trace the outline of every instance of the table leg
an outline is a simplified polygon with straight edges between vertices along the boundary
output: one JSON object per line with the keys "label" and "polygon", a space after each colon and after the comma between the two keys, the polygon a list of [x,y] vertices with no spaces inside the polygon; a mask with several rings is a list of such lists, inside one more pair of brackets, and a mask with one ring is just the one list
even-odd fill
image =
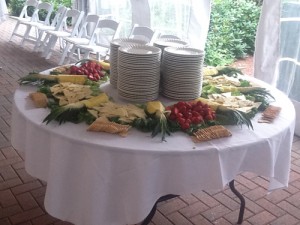
{"label": "table leg", "polygon": [[[245,200],[241,193],[238,192],[235,188],[234,184],[234,180],[230,181],[232,182],[229,182],[229,186],[231,190],[239,199],[241,203],[240,206],[240,210],[237,224],[242,224],[243,220],[244,213],[245,207]],[[168,200],[180,196],[178,195],[169,194],[161,197],[157,200],[152,209],[148,215],[141,224],[142,225],[148,225],[151,221],[155,214],[157,208],[157,204],[160,202]]]}
{"label": "table leg", "polygon": [[243,220],[244,213],[245,207],[245,200],[241,193],[236,190],[234,184],[234,180],[233,180],[229,182],[229,186],[231,190],[239,199],[241,203],[240,205],[240,209],[239,213],[238,220],[237,224],[242,224]]}
{"label": "table leg", "polygon": [[176,195],[168,194],[170,195],[166,195],[159,198],[154,205],[152,209],[148,215],[141,224],[142,225],[148,225],[151,221],[155,214],[157,208],[157,204],[160,202],[168,200],[179,196],[180,195]]}

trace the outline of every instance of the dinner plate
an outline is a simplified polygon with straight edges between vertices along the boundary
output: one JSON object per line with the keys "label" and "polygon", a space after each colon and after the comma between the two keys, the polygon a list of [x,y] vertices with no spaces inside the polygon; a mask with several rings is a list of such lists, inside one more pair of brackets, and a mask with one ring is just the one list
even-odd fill
{"label": "dinner plate", "polygon": [[157,55],[161,54],[161,49],[158,48],[153,46],[137,45],[135,46],[125,47],[121,47],[119,48],[119,52],[120,52],[131,55],[131,54],[138,55]]}
{"label": "dinner plate", "polygon": [[111,41],[111,44],[118,47],[122,45],[128,44],[137,45],[146,45],[147,43],[146,41],[142,40],[135,39],[125,38],[121,38],[119,39],[115,39]]}
{"label": "dinner plate", "polygon": [[188,57],[203,56],[204,55],[204,51],[199,49],[186,47],[166,47],[164,50],[165,54],[180,55],[185,55],[183,56]]}

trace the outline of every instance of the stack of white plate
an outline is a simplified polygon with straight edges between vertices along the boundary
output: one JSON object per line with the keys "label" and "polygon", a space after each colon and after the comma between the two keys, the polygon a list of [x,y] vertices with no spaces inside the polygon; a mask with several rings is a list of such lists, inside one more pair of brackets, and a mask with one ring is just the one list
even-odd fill
{"label": "stack of white plate", "polygon": [[204,57],[204,52],[198,49],[185,47],[166,47],[164,51],[162,62],[162,77],[161,83],[162,87],[161,89],[163,95],[169,98],[179,100],[192,100],[197,98],[201,95],[202,81],[202,69]]}
{"label": "stack of white plate", "polygon": [[161,50],[158,48],[153,46],[139,45],[125,47],[120,47],[118,55],[118,80],[117,84],[119,96],[127,100],[135,102],[144,102],[153,100],[157,98],[159,93],[160,75],[160,64]]}
{"label": "stack of white plate", "polygon": [[142,45],[146,45],[147,43],[147,42],[142,40],[138,40],[126,38],[121,38],[123,39],[115,39],[111,41],[110,46],[110,81],[111,85],[117,88],[118,72],[118,48],[121,46],[125,46]]}

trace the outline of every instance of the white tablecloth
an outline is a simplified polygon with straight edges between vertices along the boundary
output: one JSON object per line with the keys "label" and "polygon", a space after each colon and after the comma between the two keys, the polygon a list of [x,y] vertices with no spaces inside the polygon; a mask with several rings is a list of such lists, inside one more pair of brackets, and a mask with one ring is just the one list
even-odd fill
{"label": "white tablecloth", "polygon": [[[155,138],[151,138],[149,133],[143,133],[131,128],[128,136],[124,138],[110,134],[86,132],[87,125],[67,123],[60,126],[54,121],[47,125],[41,122],[50,111],[46,109],[36,109],[27,97],[29,93],[35,91],[33,87],[24,86],[15,91],[12,118],[12,145],[18,150],[25,152],[25,168],[29,174],[47,182],[47,187],[45,199],[45,208],[52,215],[60,219],[70,221],[77,225],[120,225],[137,223],[143,220],[148,214],[158,198],[167,194],[183,194],[197,192],[202,190],[221,189],[241,172],[248,171],[270,178],[270,190],[287,186],[289,177],[291,146],[294,132],[295,114],[293,105],[286,96],[277,90],[272,89],[272,93],[276,99],[275,104],[282,106],[282,110],[278,118],[271,124],[264,124],[256,122],[260,115],[253,119],[254,130],[250,130],[246,127],[228,126],[229,130],[233,133],[232,137],[215,140],[197,144],[193,143],[190,137],[181,132],[175,133],[162,143],[159,136]],[[117,100],[118,98],[108,83],[103,89]]]}

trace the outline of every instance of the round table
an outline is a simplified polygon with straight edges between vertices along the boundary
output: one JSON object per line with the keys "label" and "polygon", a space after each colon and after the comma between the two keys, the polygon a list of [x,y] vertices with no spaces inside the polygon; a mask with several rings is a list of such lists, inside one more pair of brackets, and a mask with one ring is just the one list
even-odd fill
{"label": "round table", "polygon": [[[259,113],[252,121],[254,130],[250,130],[245,126],[226,126],[233,133],[232,137],[218,139],[201,143],[193,143],[190,137],[181,132],[177,132],[168,137],[166,142],[161,142],[160,136],[151,139],[151,134],[140,132],[132,128],[127,137],[123,138],[112,134],[87,132],[87,124],[79,124],[67,123],[60,125],[54,121],[47,125],[42,122],[50,110],[34,108],[28,94],[35,91],[35,87],[27,86],[22,86],[15,91],[12,116],[12,144],[17,150],[25,152],[25,169],[31,175],[47,182],[47,186],[45,198],[45,208],[53,216],[63,220],[69,221],[77,225],[121,225],[138,223],[146,217],[157,200],[162,196],[170,194],[179,195],[208,190],[221,189],[239,174],[245,171],[252,172],[270,178],[269,191],[288,186],[291,149],[294,132],[295,116],[294,107],[288,98],[280,91],[255,79],[255,81],[269,89],[277,101],[272,104],[282,106],[282,111],[272,124],[258,123]],[[101,88],[117,101],[121,100],[108,82]]]}

